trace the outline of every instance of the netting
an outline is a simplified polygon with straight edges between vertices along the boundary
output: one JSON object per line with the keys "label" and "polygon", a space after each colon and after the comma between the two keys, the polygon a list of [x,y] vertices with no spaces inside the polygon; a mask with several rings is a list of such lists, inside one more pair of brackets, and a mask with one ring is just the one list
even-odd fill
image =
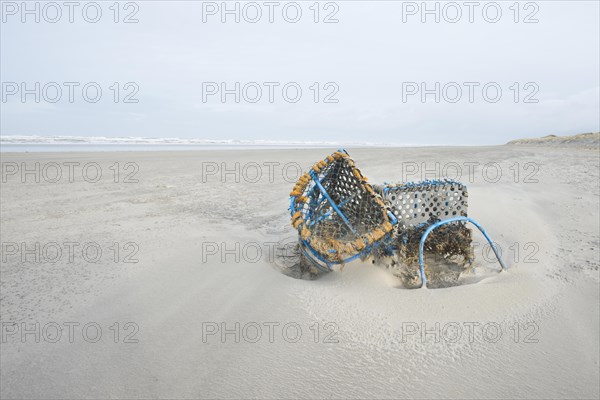
{"label": "netting", "polygon": [[332,264],[339,264],[367,254],[387,235],[391,232],[393,227],[391,219],[395,222],[395,218],[387,212],[385,205],[381,198],[373,189],[367,180],[355,166],[353,161],[346,152],[338,151],[313,166],[310,171],[302,176],[296,184],[291,194],[292,224],[300,233],[302,251],[319,267],[330,269]]}

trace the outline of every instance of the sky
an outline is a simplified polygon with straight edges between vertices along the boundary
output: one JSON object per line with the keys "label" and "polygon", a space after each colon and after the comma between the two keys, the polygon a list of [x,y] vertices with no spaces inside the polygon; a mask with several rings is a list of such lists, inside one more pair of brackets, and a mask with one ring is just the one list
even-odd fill
{"label": "sky", "polygon": [[22,2],[2,2],[0,71],[2,86],[1,135],[151,137],[252,140],[367,142],[403,145],[475,145],[500,144],[516,138],[574,134],[600,130],[600,10],[598,1],[475,2],[313,1],[202,2],[196,1],[75,2],[72,9],[63,2],[28,2],[24,11]]}

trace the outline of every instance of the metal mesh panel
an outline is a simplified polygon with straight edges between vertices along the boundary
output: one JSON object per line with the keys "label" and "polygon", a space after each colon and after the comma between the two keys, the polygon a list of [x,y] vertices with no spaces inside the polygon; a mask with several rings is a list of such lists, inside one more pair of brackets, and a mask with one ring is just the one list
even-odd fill
{"label": "metal mesh panel", "polygon": [[374,185],[374,190],[381,195],[399,221],[399,229],[419,225],[437,220],[442,220],[458,216],[467,216],[468,196],[466,187],[458,182],[447,180],[443,181],[428,181],[395,185]]}

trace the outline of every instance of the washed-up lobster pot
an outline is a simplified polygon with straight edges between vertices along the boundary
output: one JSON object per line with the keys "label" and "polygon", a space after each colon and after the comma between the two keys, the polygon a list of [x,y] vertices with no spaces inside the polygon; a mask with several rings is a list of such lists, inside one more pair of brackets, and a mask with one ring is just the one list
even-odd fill
{"label": "washed-up lobster pot", "polygon": [[316,163],[298,181],[291,192],[290,205],[292,224],[299,232],[299,246],[301,257],[320,271],[330,271],[335,264],[343,264],[358,258],[365,259],[372,255],[373,262],[383,264],[395,269],[407,281],[418,281],[425,287],[428,273],[425,268],[425,257],[457,266],[459,273],[474,262],[471,231],[466,224],[471,222],[482,232],[492,247],[500,263],[504,267],[496,248],[484,229],[467,215],[468,195],[466,186],[459,182],[448,180],[439,180],[394,184],[370,185],[346,151],[340,150]]}

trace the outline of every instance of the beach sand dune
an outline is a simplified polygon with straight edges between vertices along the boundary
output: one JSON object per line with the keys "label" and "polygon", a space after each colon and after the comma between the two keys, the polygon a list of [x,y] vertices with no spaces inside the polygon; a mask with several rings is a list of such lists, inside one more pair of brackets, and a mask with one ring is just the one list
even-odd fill
{"label": "beach sand dune", "polygon": [[[335,149],[285,150],[2,154],[2,162],[16,172],[3,176],[1,196],[2,246],[0,313],[3,325],[1,368],[1,398],[597,398],[599,394],[599,155],[597,149],[544,146],[447,147],[347,149],[370,182],[393,182],[447,177],[461,180],[469,186],[469,215],[482,224],[501,248],[509,270],[499,273],[482,236],[474,232],[476,264],[459,286],[441,289],[407,290],[389,271],[360,260],[315,280],[295,279],[283,273],[274,258],[276,247],[293,242],[296,235],[289,221],[288,196],[297,176]],[[62,337],[56,341],[56,325],[62,326]],[[25,168],[35,172],[22,175]]]}
{"label": "beach sand dune", "polygon": [[600,132],[596,132],[594,133],[586,133],[567,136],[548,135],[540,138],[517,139],[509,142],[508,145],[531,145],[554,146],[564,147],[567,146],[594,149],[598,150],[598,148],[600,141]]}

